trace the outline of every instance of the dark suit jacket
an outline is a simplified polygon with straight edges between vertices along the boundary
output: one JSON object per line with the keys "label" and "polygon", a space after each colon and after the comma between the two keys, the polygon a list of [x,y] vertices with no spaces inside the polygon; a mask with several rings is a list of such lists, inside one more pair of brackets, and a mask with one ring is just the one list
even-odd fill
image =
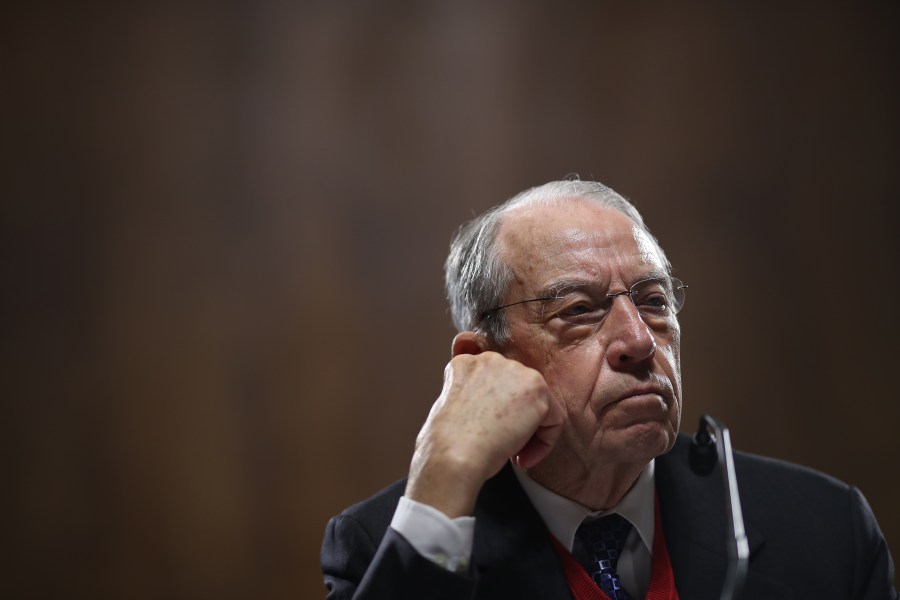
{"label": "dark suit jacket", "polygon": [[[571,599],[569,588],[545,526],[520,486],[509,465],[484,485],[475,508],[476,526],[470,574],[453,574],[418,554],[402,536],[388,527],[405,483],[401,481],[332,519],[327,526],[321,557],[329,599],[482,599],[486,600]],[[870,508],[858,490],[821,473],[787,463],[736,452],[735,461],[751,553],[747,579],[741,599],[896,599],[890,554]],[[656,489],[660,499],[664,533],[681,600],[718,600],[727,567],[725,499],[720,475],[699,476],[690,470],[688,460],[689,437],[681,436],[672,452],[656,460]]]}

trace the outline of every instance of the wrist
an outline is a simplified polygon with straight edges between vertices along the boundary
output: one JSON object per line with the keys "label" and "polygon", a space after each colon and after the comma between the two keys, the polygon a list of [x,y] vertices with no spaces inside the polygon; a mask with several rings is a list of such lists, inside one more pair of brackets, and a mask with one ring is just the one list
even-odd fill
{"label": "wrist", "polygon": [[435,456],[422,456],[418,451],[413,459],[405,493],[408,498],[437,509],[451,519],[473,514],[475,502],[485,479],[480,470],[470,461],[450,453],[441,453]]}

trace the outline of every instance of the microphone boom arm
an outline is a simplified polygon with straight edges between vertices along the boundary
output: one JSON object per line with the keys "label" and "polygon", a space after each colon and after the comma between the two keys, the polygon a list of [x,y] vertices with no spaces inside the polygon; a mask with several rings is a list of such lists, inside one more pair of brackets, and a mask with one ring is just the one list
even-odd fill
{"label": "microphone boom arm", "polygon": [[[744,525],[741,503],[739,495],[729,429],[708,413],[701,418],[699,429],[695,437],[694,444],[699,452],[708,451],[710,442],[715,447],[716,455],[711,461],[720,463],[725,493],[729,529],[731,534],[727,548],[729,559],[725,582],[721,594],[721,600],[732,600],[737,592],[742,588],[747,574],[749,555],[749,546]],[[696,470],[706,470],[705,465]]]}

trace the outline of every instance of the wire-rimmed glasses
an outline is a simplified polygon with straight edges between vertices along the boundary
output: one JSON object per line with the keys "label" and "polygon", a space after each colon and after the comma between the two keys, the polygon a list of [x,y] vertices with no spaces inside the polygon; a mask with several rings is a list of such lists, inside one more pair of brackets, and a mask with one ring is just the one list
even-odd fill
{"label": "wire-rimmed glasses", "polygon": [[571,325],[596,325],[603,321],[609,312],[616,297],[623,295],[628,296],[645,322],[659,322],[677,314],[683,307],[687,285],[677,278],[671,277],[656,277],[642,280],[635,283],[627,290],[609,293],[601,286],[593,284],[581,285],[574,285],[564,288],[552,296],[523,300],[492,308],[480,314],[479,322],[500,310],[520,304],[531,302],[543,302],[542,310],[544,318],[558,318],[562,321]]}

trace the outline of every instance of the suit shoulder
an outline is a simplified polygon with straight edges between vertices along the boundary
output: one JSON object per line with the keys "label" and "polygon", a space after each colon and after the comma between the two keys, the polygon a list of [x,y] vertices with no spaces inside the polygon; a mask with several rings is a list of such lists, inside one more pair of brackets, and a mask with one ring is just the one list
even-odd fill
{"label": "suit shoulder", "polygon": [[802,465],[779,459],[736,450],[734,454],[736,470],[745,478],[750,477],[763,479],[770,485],[774,486],[783,485],[812,487],[823,493],[830,491],[835,493],[846,494],[851,491],[851,486],[833,476],[815,469]]}
{"label": "suit shoulder", "polygon": [[[853,488],[844,482],[830,475],[809,467],[779,459],[734,449],[735,468],[739,484],[759,484],[768,489],[775,487],[787,489],[799,486],[804,489],[814,489],[823,493],[832,492],[846,496]],[[674,450],[660,458],[665,467],[680,473],[689,471],[691,439],[689,435],[679,434]]]}
{"label": "suit shoulder", "polygon": [[[734,451],[734,465],[741,497],[746,502],[764,507],[812,514],[822,510],[847,511],[860,493],[851,486],[830,475],[808,467],[778,459],[741,451]],[[673,451],[659,458],[658,481],[662,478],[666,490],[690,482],[695,492],[718,490],[721,486],[717,477],[698,476],[690,467],[690,440],[688,436],[681,435]],[[809,500],[815,498],[814,510],[810,510]]]}
{"label": "suit shoulder", "polygon": [[402,479],[388,486],[366,499],[352,505],[345,509],[337,516],[331,520],[336,523],[349,521],[357,524],[367,531],[372,540],[377,544],[389,526],[400,498],[404,492],[406,480]]}

